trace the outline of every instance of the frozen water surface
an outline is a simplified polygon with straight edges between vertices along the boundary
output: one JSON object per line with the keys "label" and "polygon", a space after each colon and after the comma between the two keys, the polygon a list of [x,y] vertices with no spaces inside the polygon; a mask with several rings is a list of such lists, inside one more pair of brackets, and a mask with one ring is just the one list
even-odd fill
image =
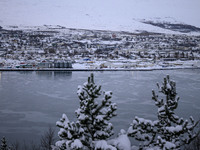
{"label": "frozen water surface", "polygon": [[[51,72],[46,71],[42,72],[0,72],[0,133],[0,137],[5,136],[12,142],[19,140],[32,141],[39,140],[40,135],[47,129],[49,125],[56,127],[56,121],[58,121],[63,113],[67,113],[69,120],[76,120],[74,112],[78,107],[79,101],[77,94],[77,87],[87,81],[87,78],[91,72]],[[160,84],[168,73],[174,81],[175,80],[177,84],[177,91],[180,98],[179,106],[177,110],[177,114],[187,119],[191,114],[197,121],[200,115],[200,99],[199,101],[200,93],[200,70],[192,70],[188,70],[142,71],[138,72],[134,71],[104,72],[94,72],[95,82],[102,85],[102,89],[106,91],[112,91],[113,93],[112,101],[117,103],[118,107],[117,111],[118,115],[111,120],[114,125],[115,133],[119,132],[121,128],[127,130],[129,125],[136,115],[147,119],[156,119],[156,114],[157,110],[151,98],[152,97],[151,93],[152,89],[157,90],[156,83],[159,82]]]}

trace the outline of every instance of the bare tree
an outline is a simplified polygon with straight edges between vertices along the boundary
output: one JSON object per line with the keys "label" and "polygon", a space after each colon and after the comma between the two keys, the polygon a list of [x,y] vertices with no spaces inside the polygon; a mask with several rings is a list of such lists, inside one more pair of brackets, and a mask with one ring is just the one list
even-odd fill
{"label": "bare tree", "polygon": [[28,144],[27,146],[26,141],[23,141],[23,144],[22,149],[24,150],[28,150]]}
{"label": "bare tree", "polygon": [[41,149],[40,146],[39,146],[35,143],[32,141],[31,140],[30,146],[30,150],[40,150]]}
{"label": "bare tree", "polygon": [[12,150],[20,150],[20,145],[19,141],[15,141],[15,142],[11,144]]}
{"label": "bare tree", "polygon": [[55,129],[53,129],[50,125],[48,129],[41,137],[41,141],[40,139],[41,143],[41,146],[42,150],[51,150],[51,146],[54,145],[56,139],[55,138]]}
{"label": "bare tree", "polygon": [[184,149],[185,150],[200,150],[200,126],[199,124],[198,135],[190,144],[185,146]]}

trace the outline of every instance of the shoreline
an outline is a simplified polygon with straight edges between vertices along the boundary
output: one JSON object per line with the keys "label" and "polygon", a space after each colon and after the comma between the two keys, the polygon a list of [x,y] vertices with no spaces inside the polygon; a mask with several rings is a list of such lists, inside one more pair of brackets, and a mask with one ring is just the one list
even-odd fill
{"label": "shoreline", "polygon": [[33,68],[0,68],[0,71],[146,71],[163,70],[172,70],[189,69],[200,69],[200,67],[176,67],[172,68],[174,67],[169,68],[165,67],[167,68],[138,68],[126,69],[122,68],[112,69],[81,69],[65,68],[39,68],[41,69]]}

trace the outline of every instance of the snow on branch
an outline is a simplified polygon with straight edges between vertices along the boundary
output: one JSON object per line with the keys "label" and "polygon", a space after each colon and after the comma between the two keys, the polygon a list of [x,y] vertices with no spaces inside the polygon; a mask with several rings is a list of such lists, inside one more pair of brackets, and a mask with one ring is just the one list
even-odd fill
{"label": "snow on branch", "polygon": [[177,149],[181,147],[181,146],[185,144],[189,144],[198,134],[194,131],[196,126],[199,122],[198,120],[196,123],[192,117],[190,117],[190,121],[186,120],[184,120],[175,114],[175,110],[178,106],[179,97],[177,97],[176,87],[176,83],[173,81],[171,81],[169,75],[167,75],[163,82],[161,86],[157,84],[159,92],[163,95],[164,98],[159,98],[159,97],[155,92],[153,89],[152,94],[152,99],[154,100],[155,104],[158,108],[157,115],[157,120],[153,121],[142,118],[136,117],[135,118],[132,123],[128,130],[128,134],[130,137],[134,137],[136,140],[141,141],[140,148],[144,149],[145,147],[147,148],[158,147],[161,149]]}
{"label": "snow on branch", "polygon": [[[136,116],[132,123],[128,129],[127,132],[122,129],[116,138],[112,139],[110,137],[114,134],[113,129],[113,125],[109,122],[112,117],[116,116],[117,104],[111,102],[112,94],[111,90],[105,92],[101,90],[101,86],[95,84],[93,74],[91,74],[87,81],[82,86],[78,86],[77,94],[79,98],[80,106],[75,112],[77,119],[78,120],[74,122],[69,120],[67,116],[63,114],[61,119],[56,124],[60,129],[58,133],[60,140],[56,142],[56,143],[53,149],[56,150],[69,150],[74,149],[79,150],[83,149],[88,150],[95,150],[99,149],[112,150],[118,150],[116,149],[124,150],[139,149],[143,150],[152,149],[157,150],[164,149],[162,150],[178,149],[182,146],[191,142],[191,141],[200,134],[195,132],[195,128],[200,121],[195,121],[191,116],[189,120],[185,120],[174,113],[178,106],[179,98],[176,91],[176,85],[174,81],[171,81],[168,74],[161,85],[157,84],[160,95],[156,94],[156,93],[153,89],[152,94],[152,100],[154,101],[157,108],[157,120],[153,121],[148,119],[141,118]],[[131,147],[131,143],[128,137],[132,137],[138,141],[139,145],[137,147],[136,145]],[[162,98],[159,98],[161,94]]]}
{"label": "snow on branch", "polygon": [[57,147],[64,149],[90,149],[101,148],[105,146],[109,148],[114,147],[108,144],[105,144],[106,140],[114,134],[113,129],[113,125],[109,121],[112,117],[116,116],[116,112],[115,112],[117,108],[116,104],[111,102],[110,100],[112,97],[112,92],[110,91],[104,92],[101,90],[101,86],[95,84],[93,74],[88,77],[88,81],[83,84],[83,86],[78,86],[77,94],[79,99],[80,106],[75,112],[77,118],[77,122],[70,122],[65,113],[60,120],[55,124],[61,129],[58,133],[60,140],[56,143]]}

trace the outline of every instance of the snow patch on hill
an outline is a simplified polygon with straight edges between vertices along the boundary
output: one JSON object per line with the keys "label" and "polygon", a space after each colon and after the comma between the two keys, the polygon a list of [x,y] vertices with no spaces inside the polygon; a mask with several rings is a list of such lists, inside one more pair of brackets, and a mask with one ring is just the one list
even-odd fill
{"label": "snow patch on hill", "polygon": [[36,0],[32,1],[28,0],[0,0],[0,26],[4,25],[31,26],[43,26],[44,24],[51,25],[60,25],[69,28],[95,29],[102,30],[123,31],[127,31],[134,32],[138,30],[146,30],[150,32],[173,33],[173,32],[146,24],[140,22],[138,19],[146,19],[151,18],[155,21],[155,18],[161,18],[161,20],[168,20],[170,17],[170,23],[174,17],[175,23],[177,19],[182,22],[200,27],[200,23],[197,18],[198,18],[200,2],[199,0],[190,0],[192,1],[184,0],[170,0],[166,1],[154,0],[116,0],[75,0],[71,1],[67,0]]}

